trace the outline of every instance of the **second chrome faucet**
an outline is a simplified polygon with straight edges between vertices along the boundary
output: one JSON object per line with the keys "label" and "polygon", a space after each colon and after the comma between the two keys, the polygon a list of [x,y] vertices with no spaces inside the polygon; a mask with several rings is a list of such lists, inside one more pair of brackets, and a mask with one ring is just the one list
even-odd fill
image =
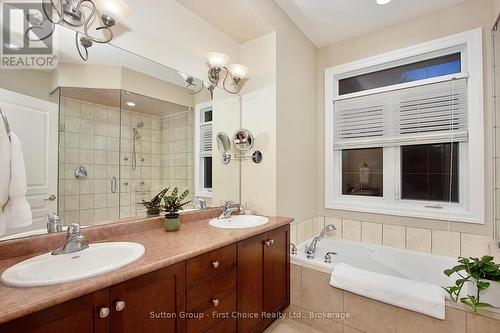
{"label": "second chrome faucet", "polygon": [[320,233],[320,234],[313,239],[309,246],[307,246],[305,250],[307,258],[312,260],[315,256],[317,244],[321,239],[323,239],[327,232],[336,230],[336,226],[332,224],[328,224]]}

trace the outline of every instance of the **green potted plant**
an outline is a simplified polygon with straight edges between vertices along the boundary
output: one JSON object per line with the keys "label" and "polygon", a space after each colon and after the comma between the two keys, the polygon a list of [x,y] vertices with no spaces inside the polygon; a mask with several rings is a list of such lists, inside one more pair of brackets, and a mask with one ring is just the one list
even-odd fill
{"label": "green potted plant", "polygon": [[180,221],[178,212],[183,209],[184,206],[191,202],[189,201],[183,202],[189,194],[189,190],[187,188],[182,194],[178,195],[178,189],[179,188],[175,187],[170,195],[165,196],[164,199],[163,209],[166,213],[165,216],[164,227],[166,231],[175,231],[179,230],[180,226]]}
{"label": "green potted plant", "polygon": [[160,214],[161,210],[161,202],[169,187],[167,187],[160,192],[154,197],[149,201],[141,200],[140,204],[146,207],[147,215],[148,217],[157,216]]}
{"label": "green potted plant", "polygon": [[[494,264],[492,256],[484,256],[481,258],[471,258],[458,257],[458,265],[444,271],[444,274],[449,277],[455,273],[457,277],[454,286],[442,287],[450,296],[455,303],[459,301],[476,312],[479,308],[494,307],[500,307],[500,264]],[[467,282],[467,295],[463,296],[462,291]]]}

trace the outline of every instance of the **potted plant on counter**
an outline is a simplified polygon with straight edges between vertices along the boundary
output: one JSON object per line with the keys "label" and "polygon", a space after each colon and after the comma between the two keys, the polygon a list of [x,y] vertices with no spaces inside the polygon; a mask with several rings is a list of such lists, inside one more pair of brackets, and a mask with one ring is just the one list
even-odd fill
{"label": "potted plant on counter", "polygon": [[149,201],[142,200],[139,204],[140,204],[146,207],[147,215],[148,217],[157,216],[160,214],[161,210],[161,202],[164,196],[169,189],[169,187],[167,187],[160,192],[154,197]]}
{"label": "potted plant on counter", "polygon": [[163,210],[167,213],[165,214],[164,229],[167,231],[175,231],[179,230],[180,226],[180,221],[178,212],[183,209],[184,206],[191,202],[189,201],[183,202],[189,194],[189,190],[187,189],[180,195],[178,195],[178,189],[179,188],[175,187],[170,195],[165,196],[164,199]]}
{"label": "potted plant on counter", "polygon": [[[449,277],[453,274],[456,274],[458,278],[455,281],[454,286],[447,287],[443,287],[448,293],[454,302],[459,301],[476,312],[479,308],[494,307],[500,307],[500,264],[494,264],[492,256],[484,256],[481,258],[471,258],[458,257],[458,265],[446,270],[443,273]],[[468,285],[466,289],[468,294],[464,296],[462,291],[467,282]]]}

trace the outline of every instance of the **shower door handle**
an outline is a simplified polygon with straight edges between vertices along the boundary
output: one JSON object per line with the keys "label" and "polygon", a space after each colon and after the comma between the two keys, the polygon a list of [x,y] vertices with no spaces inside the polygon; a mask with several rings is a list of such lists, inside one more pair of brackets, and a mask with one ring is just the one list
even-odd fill
{"label": "shower door handle", "polygon": [[117,189],[117,179],[114,175],[111,180],[111,191],[112,193],[116,193]]}

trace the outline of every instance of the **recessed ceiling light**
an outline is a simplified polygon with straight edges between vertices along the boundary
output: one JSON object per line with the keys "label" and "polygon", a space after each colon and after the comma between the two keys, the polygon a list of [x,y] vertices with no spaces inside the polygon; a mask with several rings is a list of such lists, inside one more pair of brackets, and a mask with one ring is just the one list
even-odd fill
{"label": "recessed ceiling light", "polygon": [[130,107],[135,107],[136,105],[136,103],[129,101],[125,103],[127,104],[126,105]]}
{"label": "recessed ceiling light", "polygon": [[379,5],[385,5],[391,2],[393,0],[376,0],[376,3]]}

